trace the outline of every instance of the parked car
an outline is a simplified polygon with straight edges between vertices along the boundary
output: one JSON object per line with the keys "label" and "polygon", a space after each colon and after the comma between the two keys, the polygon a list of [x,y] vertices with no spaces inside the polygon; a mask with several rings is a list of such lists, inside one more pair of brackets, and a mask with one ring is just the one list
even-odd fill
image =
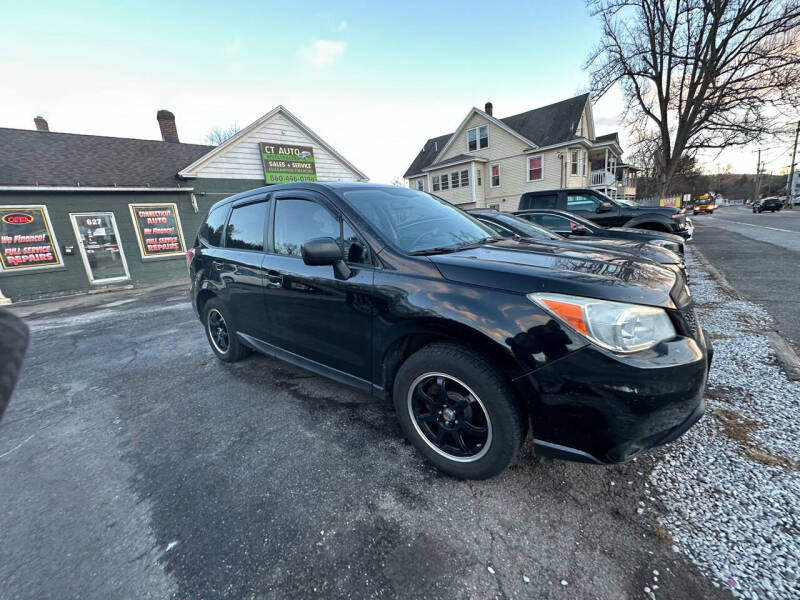
{"label": "parked car", "polygon": [[595,249],[585,252],[500,238],[477,220],[453,206],[418,190],[362,183],[305,183],[267,186],[220,201],[212,207],[187,255],[192,300],[214,354],[223,362],[239,361],[255,349],[393,402],[402,430],[414,446],[440,470],[460,478],[487,478],[498,474],[514,459],[532,423],[534,448],[541,455],[595,463],[617,463],[643,450],[674,440],[699,419],[704,410],[703,392],[712,353],[696,317],[691,296],[683,280],[661,265]]}
{"label": "parked car", "polygon": [[613,199],[593,189],[559,189],[546,191],[528,192],[521,196],[518,210],[547,208],[561,210],[584,217],[604,227],[622,227],[644,229],[676,234],[686,238],[692,237],[687,228],[686,210],[682,208],[670,207],[654,207],[642,206],[634,202],[622,199]]}
{"label": "parked car", "polygon": [[647,241],[618,239],[595,236],[567,238],[523,218],[491,209],[472,209],[467,212],[491,228],[502,237],[520,239],[533,242],[554,244],[560,247],[581,250],[597,248],[614,252],[626,253],[640,258],[654,261],[680,273],[688,282],[688,276],[683,257],[674,251]]}
{"label": "parked car", "polygon": [[[685,241],[683,237],[673,234],[633,228],[622,228],[616,227],[604,228],[589,220],[571,213],[554,209],[530,209],[511,213],[515,215],[570,239],[604,239],[608,238],[650,243],[664,247],[683,256],[685,249]],[[688,223],[689,230],[693,232],[693,225]]]}
{"label": "parked car", "polygon": [[717,206],[716,200],[714,196],[710,194],[703,194],[694,201],[692,209],[694,215],[703,214],[713,214],[714,210],[716,210]]}
{"label": "parked car", "polygon": [[783,200],[778,197],[768,197],[757,200],[752,204],[752,213],[761,213],[767,211],[773,212],[782,210],[783,204]]}

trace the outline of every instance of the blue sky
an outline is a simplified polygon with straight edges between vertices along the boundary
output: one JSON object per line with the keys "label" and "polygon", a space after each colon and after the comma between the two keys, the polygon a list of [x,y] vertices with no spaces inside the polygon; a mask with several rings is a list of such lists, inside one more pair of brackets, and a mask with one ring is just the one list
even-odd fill
{"label": "blue sky", "polygon": [[[553,2],[407,2],[400,4],[373,2],[130,2],[0,2],[0,78],[5,88],[0,94],[0,126],[32,128],[34,115],[43,114],[54,131],[148,138],[159,137],[155,114],[162,107],[175,112],[181,141],[201,143],[211,126],[245,125],[282,103],[374,180],[387,182],[403,173],[426,138],[454,130],[470,108],[491,100],[500,118],[575,95],[586,89],[585,58],[599,38],[598,26],[581,0]],[[611,94],[594,107],[598,133],[616,131],[620,107],[618,94]]]}

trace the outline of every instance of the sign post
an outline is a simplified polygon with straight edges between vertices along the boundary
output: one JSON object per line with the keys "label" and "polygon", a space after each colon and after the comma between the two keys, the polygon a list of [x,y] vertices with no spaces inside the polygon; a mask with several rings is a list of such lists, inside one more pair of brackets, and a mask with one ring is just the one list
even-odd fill
{"label": "sign post", "polygon": [[312,182],[317,181],[315,162],[313,147],[287,144],[274,144],[261,142],[259,146],[265,177],[265,183],[274,184],[300,182]]}

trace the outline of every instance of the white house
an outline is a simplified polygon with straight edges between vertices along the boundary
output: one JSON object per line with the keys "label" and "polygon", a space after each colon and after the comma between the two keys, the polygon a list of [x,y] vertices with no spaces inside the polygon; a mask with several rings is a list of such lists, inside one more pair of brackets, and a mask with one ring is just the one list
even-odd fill
{"label": "white house", "polygon": [[455,132],[429,139],[404,174],[411,188],[430,192],[464,208],[492,207],[505,211],[516,211],[521,194],[530,191],[564,188],[594,188],[613,197],[622,189],[625,196],[635,195],[628,172],[622,165],[622,152],[617,133],[596,137],[591,102],[587,93],[573,98],[505,118],[494,117],[492,103],[486,103],[484,110],[472,107]]}

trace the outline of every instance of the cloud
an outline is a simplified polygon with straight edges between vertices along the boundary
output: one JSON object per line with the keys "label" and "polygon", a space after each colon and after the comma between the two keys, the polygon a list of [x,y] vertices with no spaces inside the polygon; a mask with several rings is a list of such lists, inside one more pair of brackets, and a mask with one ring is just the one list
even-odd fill
{"label": "cloud", "polygon": [[310,63],[315,70],[321,70],[333,64],[336,60],[344,51],[347,44],[343,41],[320,39],[315,39],[310,46],[304,47],[301,51],[301,57],[306,61]]}
{"label": "cloud", "polygon": [[338,25],[336,29],[337,32],[343,32],[348,26],[348,22],[345,20],[341,20]]}

